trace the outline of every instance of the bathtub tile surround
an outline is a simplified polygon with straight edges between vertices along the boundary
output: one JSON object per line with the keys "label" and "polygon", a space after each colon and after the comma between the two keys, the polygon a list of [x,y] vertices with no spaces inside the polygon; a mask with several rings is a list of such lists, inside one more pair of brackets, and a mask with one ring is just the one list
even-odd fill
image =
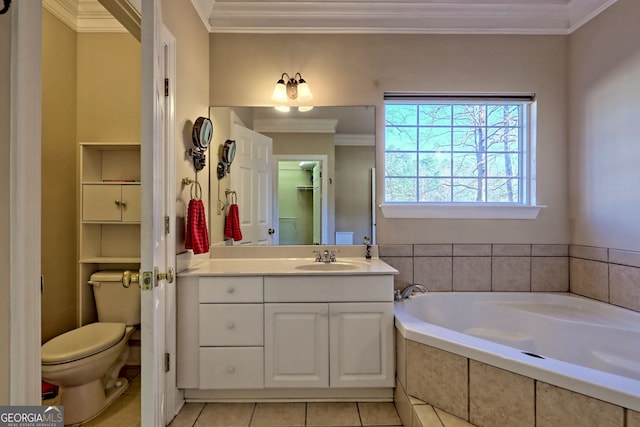
{"label": "bathtub tile surround", "polygon": [[570,292],[605,302],[609,302],[608,271],[608,264],[605,262],[595,261],[572,257],[570,260]]}
{"label": "bathtub tile surround", "polygon": [[574,426],[589,425],[601,427],[620,427],[624,425],[624,409],[615,405],[541,382],[536,382],[536,427]]}
{"label": "bathtub tile surround", "polygon": [[569,259],[565,256],[550,256],[546,257],[540,256],[533,256],[531,259],[531,292],[568,292],[569,268]]}
{"label": "bathtub tile surround", "polygon": [[640,312],[640,252],[578,245],[534,244],[418,244],[414,245],[379,245],[379,257],[400,271],[394,282],[397,289],[412,283],[426,284],[430,291],[521,291],[544,292],[570,292]]}
{"label": "bathtub tile surround", "polygon": [[531,256],[494,256],[492,259],[492,291],[512,291],[527,292],[531,291]]}
{"label": "bathtub tile surround", "polygon": [[[640,416],[639,412],[523,376],[401,337],[406,342],[397,350],[398,366],[406,359],[407,385],[398,377],[394,399],[397,411],[405,426],[477,426],[481,427],[510,426],[554,427],[561,426],[634,427],[640,427]],[[459,385],[452,387],[452,383],[461,383],[462,391]]]}
{"label": "bathtub tile surround", "polygon": [[432,291],[538,291],[547,292],[552,291],[565,292],[569,290],[569,245],[540,244],[417,244],[415,245],[379,245],[379,252],[382,259],[400,271],[396,279],[396,288],[400,288],[409,283],[423,283]]}
{"label": "bathtub tile surround", "polygon": [[473,427],[473,425],[462,419],[424,402],[412,396],[408,396],[405,391],[404,386],[398,383],[396,388],[395,401],[396,408],[404,427]]}
{"label": "bathtub tile surround", "polygon": [[[406,389],[408,395],[414,396],[448,412],[458,417],[467,419],[468,409],[468,359],[433,347],[421,344],[407,339],[406,346],[406,356],[407,382]],[[439,369],[432,369],[435,365]]]}
{"label": "bathtub tile surround", "polygon": [[[413,259],[413,264],[414,278],[416,283],[427,284],[430,291],[453,291],[453,260],[452,256],[418,256]],[[411,279],[409,283],[414,282]]]}
{"label": "bathtub tile surround", "polygon": [[640,312],[640,252],[627,251],[595,247],[572,245],[570,249],[571,273],[570,292]]}
{"label": "bathtub tile surround", "polygon": [[471,423],[486,426],[533,426],[535,419],[535,389],[534,380],[505,370],[472,360],[470,360],[469,369],[469,419]]}
{"label": "bathtub tile surround", "polygon": [[491,257],[483,256],[455,256],[453,259],[453,291],[491,291],[491,284],[492,268]]}
{"label": "bathtub tile surround", "polygon": [[640,311],[640,268],[611,264],[609,265],[609,303],[625,307],[638,311]]}

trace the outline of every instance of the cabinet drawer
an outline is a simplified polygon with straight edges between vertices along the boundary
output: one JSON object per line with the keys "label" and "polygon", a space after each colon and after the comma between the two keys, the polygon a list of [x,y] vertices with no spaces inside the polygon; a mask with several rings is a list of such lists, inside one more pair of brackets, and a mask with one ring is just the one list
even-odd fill
{"label": "cabinet drawer", "polygon": [[264,280],[264,302],[386,302],[393,302],[393,275],[352,276],[318,276],[267,276]]}
{"label": "cabinet drawer", "polygon": [[261,303],[263,300],[263,277],[238,277],[231,276],[227,277],[199,277],[199,302],[204,303],[217,303],[252,302]]}
{"label": "cabinet drawer", "polygon": [[199,346],[261,346],[263,342],[263,304],[199,304]]}
{"label": "cabinet drawer", "polygon": [[199,389],[240,389],[263,388],[264,384],[263,353],[263,347],[226,347],[220,348],[207,347],[199,349]]}

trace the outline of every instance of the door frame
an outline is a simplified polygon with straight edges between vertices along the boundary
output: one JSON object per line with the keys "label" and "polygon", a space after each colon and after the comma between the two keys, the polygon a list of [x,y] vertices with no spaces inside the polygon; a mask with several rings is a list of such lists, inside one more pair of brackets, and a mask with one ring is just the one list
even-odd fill
{"label": "door frame", "polygon": [[273,154],[273,217],[272,221],[274,226],[274,242],[277,241],[279,245],[279,197],[278,188],[279,184],[278,165],[280,161],[317,161],[321,163],[321,174],[322,172],[321,182],[321,244],[325,245],[329,244],[328,225],[328,155],[324,154]]}
{"label": "door frame", "polygon": [[40,356],[41,332],[41,167],[41,85],[32,83],[41,81],[42,42],[42,1],[13,2],[9,12],[11,21],[11,72],[10,83],[11,89],[10,112],[10,207],[10,258],[9,287],[10,299],[9,330],[9,404],[14,405],[41,405],[41,360]]}

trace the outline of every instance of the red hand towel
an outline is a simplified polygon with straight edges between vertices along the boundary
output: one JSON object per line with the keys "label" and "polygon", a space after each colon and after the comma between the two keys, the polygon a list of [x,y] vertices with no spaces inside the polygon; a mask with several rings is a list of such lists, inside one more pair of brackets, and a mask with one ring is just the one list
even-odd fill
{"label": "red hand towel", "polygon": [[192,199],[189,203],[188,210],[187,227],[185,239],[185,249],[193,249],[194,254],[197,254],[209,252],[209,240],[205,214],[204,205],[201,199]]}
{"label": "red hand towel", "polygon": [[228,215],[226,219],[225,230],[225,237],[229,239],[233,239],[234,241],[238,241],[242,240],[242,235],[240,227],[239,212],[238,205],[234,203],[230,205]]}

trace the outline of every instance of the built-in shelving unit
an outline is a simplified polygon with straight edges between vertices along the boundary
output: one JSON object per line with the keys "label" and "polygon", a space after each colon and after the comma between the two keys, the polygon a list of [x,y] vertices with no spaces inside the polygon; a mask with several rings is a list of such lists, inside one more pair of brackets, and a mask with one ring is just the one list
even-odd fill
{"label": "built-in shelving unit", "polygon": [[97,270],[123,269],[138,270],[140,263],[140,209],[141,205],[140,186],[140,143],[106,143],[82,142],[80,148],[79,257],[78,326],[90,323],[97,320],[92,288],[88,283],[91,274]]}

